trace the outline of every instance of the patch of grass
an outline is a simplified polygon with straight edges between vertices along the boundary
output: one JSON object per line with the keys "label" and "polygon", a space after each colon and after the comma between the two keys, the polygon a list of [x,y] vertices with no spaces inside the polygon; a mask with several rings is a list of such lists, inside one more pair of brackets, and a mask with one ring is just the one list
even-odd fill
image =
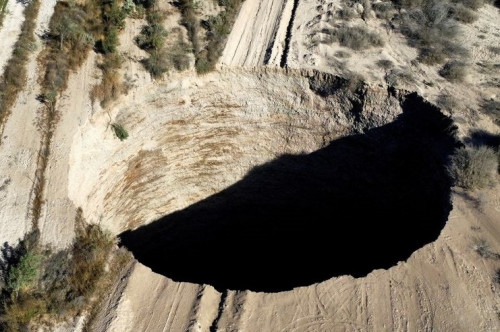
{"label": "patch of grass", "polygon": [[6,64],[3,75],[0,79],[0,123],[4,122],[10,113],[10,111],[19,93],[25,86],[27,75],[26,63],[28,62],[30,54],[34,51],[36,46],[35,41],[34,31],[36,24],[35,20],[39,10],[40,0],[32,0],[26,7],[24,12],[25,18],[21,28],[21,33],[17,42],[15,43],[12,56]]}
{"label": "patch of grass", "polygon": [[467,146],[457,149],[451,157],[448,168],[448,172],[454,181],[455,185],[468,189],[477,189],[482,188],[490,184],[498,168],[497,164],[498,162],[496,152],[491,148],[483,146],[480,147]]}
{"label": "patch of grass", "polygon": [[339,42],[340,45],[346,47],[350,48],[354,50],[363,50],[372,47],[380,47],[384,45],[384,41],[379,35],[375,33],[369,32],[366,28],[358,26],[350,27],[344,25],[338,29],[333,32],[333,39]]}
{"label": "patch of grass", "polygon": [[463,82],[465,79],[467,72],[467,66],[464,62],[458,61],[450,61],[445,64],[439,72],[440,75],[448,80],[448,81],[453,82]]}
{"label": "patch of grass", "polygon": [[125,129],[121,124],[113,123],[111,126],[117,138],[118,138],[122,141],[128,138],[128,133]]}

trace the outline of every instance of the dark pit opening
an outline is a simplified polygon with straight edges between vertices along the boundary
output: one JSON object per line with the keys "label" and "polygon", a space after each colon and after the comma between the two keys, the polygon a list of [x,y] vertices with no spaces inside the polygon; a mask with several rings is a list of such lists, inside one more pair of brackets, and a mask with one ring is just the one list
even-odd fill
{"label": "dark pit opening", "polygon": [[177,281],[211,284],[219,290],[231,289],[276,292],[312,284],[340,275],[364,276],[375,269],[388,268],[407,258],[416,250],[436,239],[443,227],[451,209],[450,196],[451,182],[445,171],[447,159],[457,145],[452,121],[415,94],[410,94],[402,104],[403,112],[394,122],[359,134],[335,140],[326,147],[306,155],[285,155],[252,170],[240,181],[219,193],[139,229],[120,234],[121,244],[132,251],[136,259],[158,273]]}

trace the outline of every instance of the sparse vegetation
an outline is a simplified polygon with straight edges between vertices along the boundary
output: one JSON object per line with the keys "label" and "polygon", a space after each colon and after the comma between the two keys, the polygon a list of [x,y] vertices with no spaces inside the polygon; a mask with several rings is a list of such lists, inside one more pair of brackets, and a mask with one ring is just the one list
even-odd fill
{"label": "sparse vegetation", "polygon": [[108,53],[103,57],[102,62],[97,65],[102,70],[102,78],[100,84],[94,86],[91,92],[92,99],[93,98],[101,101],[101,106],[105,107],[112,101],[118,98],[123,93],[125,89],[121,81],[121,77],[119,71],[123,62],[123,58],[117,53]]}
{"label": "sparse vegetation", "polygon": [[25,292],[29,290],[33,287],[34,282],[38,277],[39,269],[42,262],[43,256],[33,252],[28,252],[22,256],[18,263],[10,269],[8,278],[7,282],[7,286],[12,293],[17,297],[20,291]]}
{"label": "sparse vegetation", "polygon": [[122,141],[128,138],[128,133],[125,129],[121,124],[113,123],[111,126],[117,138],[118,138]]}
{"label": "sparse vegetation", "polygon": [[119,70],[123,62],[122,57],[116,52],[119,44],[118,35],[120,30],[124,28],[126,14],[136,9],[132,2],[126,1],[121,8],[120,5],[121,1],[117,0],[99,0],[101,10],[100,14],[101,28],[102,32],[96,45],[96,49],[102,53],[102,59],[98,66],[102,72],[102,78],[100,83],[94,87],[91,93],[92,98],[100,100],[102,107],[106,107],[109,103],[117,98],[125,89],[120,77]]}
{"label": "sparse vegetation", "polygon": [[493,276],[493,282],[496,284],[500,285],[500,268],[497,268],[494,273]]}
{"label": "sparse vegetation", "polygon": [[168,34],[162,23],[165,17],[161,12],[155,11],[148,14],[148,19],[149,25],[143,27],[139,36],[136,37],[136,42],[139,47],[145,50],[156,50],[161,49],[164,45],[165,39]]}
{"label": "sparse vegetation", "polygon": [[384,45],[384,41],[378,34],[370,32],[365,28],[360,26],[356,26],[352,27],[344,25],[339,28],[331,31],[329,42],[338,42],[342,46],[350,48],[354,50],[363,50],[372,47],[379,47]]}
{"label": "sparse vegetation", "polygon": [[491,99],[484,101],[482,107],[482,112],[489,116],[492,120],[494,122],[498,125],[500,125],[500,102],[496,100],[492,99]]}
{"label": "sparse vegetation", "polygon": [[476,237],[474,238],[473,238],[471,246],[474,251],[480,256],[484,258],[491,259],[500,259],[500,254],[497,253],[491,250],[491,248],[489,244],[484,238],[480,237]]}
{"label": "sparse vegetation", "polygon": [[41,58],[41,62],[44,63],[46,69],[44,79],[42,83],[43,89],[44,99],[54,105],[57,95],[66,88],[69,72],[81,65],[87,56],[88,52],[92,49],[95,43],[95,33],[98,28],[97,23],[93,18],[99,16],[100,10],[89,4],[85,5],[81,5],[74,2],[61,1],[56,4],[54,13],[49,24],[50,32],[50,38],[47,39],[46,49]]}
{"label": "sparse vegetation", "polygon": [[350,7],[346,7],[341,9],[337,12],[337,16],[341,19],[345,21],[350,21],[354,19],[355,18],[359,17],[359,16],[355,9]]}
{"label": "sparse vegetation", "polygon": [[[15,248],[10,249],[14,257],[18,256],[17,260],[8,259],[12,264],[5,264],[5,273],[1,276],[9,287],[4,287],[1,299],[2,305],[0,309],[3,318],[0,322],[0,329],[7,331],[19,331],[45,323],[60,321],[80,315],[99,299],[110,284],[114,277],[127,262],[130,256],[121,250],[115,250],[115,242],[109,234],[103,231],[97,225],[84,225],[78,213],[79,223],[75,240],[70,249],[56,252],[51,252],[41,246],[37,240],[26,247],[25,240]],[[109,266],[110,275],[106,273],[106,266]],[[3,262],[7,261],[4,256]]]}
{"label": "sparse vegetation", "polygon": [[[172,30],[179,35],[176,44],[170,45],[166,45],[166,38],[170,33],[164,28],[163,23],[166,14],[155,8],[155,1],[150,1],[142,4],[146,7],[146,17],[148,21],[148,25],[143,27],[139,36],[136,37],[136,42],[139,47],[149,52],[150,56],[142,61],[144,66],[154,78],[160,78],[172,67],[180,71],[188,69],[190,64],[190,59],[189,55],[191,48],[185,43],[180,30],[176,29]],[[141,5],[140,2],[136,5]]]}
{"label": "sparse vegetation", "polygon": [[438,98],[437,103],[439,107],[443,108],[448,111],[453,111],[458,105],[458,103],[455,97],[450,94],[442,93]]}
{"label": "sparse vegetation", "polygon": [[482,146],[482,147],[467,146],[457,149],[452,156],[448,168],[448,172],[453,179],[456,185],[468,189],[482,188],[489,184],[497,170],[497,156],[495,152],[492,148]]}
{"label": "sparse vegetation", "polygon": [[[213,16],[200,23],[196,13],[195,2],[192,0],[180,0],[179,5],[182,15],[182,24],[186,27],[189,38],[192,44],[195,57],[195,66],[198,73],[203,74],[213,70],[218,60],[222,53],[227,38],[233,25],[237,14],[243,0],[218,0],[218,4],[225,8],[218,15]],[[204,47],[202,47],[202,42],[199,40],[200,36],[200,26],[206,30],[205,36]]]}
{"label": "sparse vegetation", "polygon": [[0,28],[3,24],[3,20],[6,14],[6,7],[8,3],[8,0],[0,0]]}
{"label": "sparse vegetation", "polygon": [[398,68],[390,70],[387,74],[386,73],[385,79],[388,85],[390,86],[399,87],[402,85],[408,85],[414,83],[415,81],[410,71],[403,69],[396,69]]}
{"label": "sparse vegetation", "polygon": [[392,61],[387,59],[381,59],[376,62],[376,65],[385,70],[391,69],[394,65]]}
{"label": "sparse vegetation", "polygon": [[473,9],[467,7],[460,3],[457,4],[451,8],[451,12],[454,19],[458,21],[463,23],[468,24],[472,23],[476,21],[478,17],[476,13],[475,13]]}
{"label": "sparse vegetation", "polygon": [[488,49],[490,52],[496,55],[499,55],[500,53],[500,47],[498,46],[489,46]]}
{"label": "sparse vegetation", "polygon": [[341,50],[340,50],[335,53],[335,55],[336,57],[341,58],[347,58],[351,57],[351,54],[349,52]]}
{"label": "sparse vegetation", "polygon": [[467,70],[467,65],[464,63],[460,61],[450,61],[445,64],[439,72],[440,75],[448,80],[448,81],[456,83],[463,82],[466,76]]}
{"label": "sparse vegetation", "polygon": [[19,93],[25,86],[27,75],[26,64],[28,61],[30,54],[34,51],[36,46],[34,33],[36,17],[39,9],[40,4],[40,0],[33,0],[25,7],[25,20],[22,25],[21,29],[21,33],[18,40],[15,45],[12,56],[6,64],[3,75],[0,79],[0,122],[4,122],[9,113]]}
{"label": "sparse vegetation", "polygon": [[463,7],[464,4],[455,5],[455,3],[446,1],[426,0],[415,1],[399,0],[394,0],[396,7],[400,10],[396,18],[401,31],[407,38],[409,45],[417,48],[420,52],[419,59],[422,62],[431,65],[440,64],[450,58],[465,58],[468,54],[467,50],[460,46],[455,38],[459,35],[459,28],[456,22],[458,20],[471,20],[471,13],[469,8]]}
{"label": "sparse vegetation", "polygon": [[150,53],[150,57],[143,60],[143,63],[146,68],[154,78],[159,78],[168,71],[169,64],[168,60],[167,51],[164,46],[165,44],[165,40],[168,34],[167,30],[164,28],[163,23],[165,16],[162,12],[154,9],[154,3],[149,3],[147,9],[147,15],[148,25],[143,27],[140,34],[136,39],[138,46]]}

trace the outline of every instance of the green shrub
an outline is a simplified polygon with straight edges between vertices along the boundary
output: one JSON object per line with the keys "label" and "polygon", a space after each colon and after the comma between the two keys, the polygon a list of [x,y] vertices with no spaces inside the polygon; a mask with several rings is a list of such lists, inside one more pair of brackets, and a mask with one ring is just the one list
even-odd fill
{"label": "green shrub", "polygon": [[136,37],[136,42],[139,47],[145,50],[155,50],[159,49],[164,46],[165,39],[168,34],[167,30],[163,26],[161,23],[153,23],[143,27],[139,36]]}
{"label": "green shrub", "polygon": [[475,147],[468,146],[457,149],[450,159],[450,162],[448,168],[448,172],[454,181],[455,185],[468,189],[482,188],[489,184],[497,170],[497,156],[494,150],[488,147]]}
{"label": "green shrub", "polygon": [[32,287],[38,276],[39,270],[43,260],[43,256],[32,252],[28,252],[22,256],[18,264],[10,269],[8,278],[7,285],[16,296],[21,291],[25,291]]}
{"label": "green shrub", "polygon": [[443,66],[443,67],[439,72],[440,75],[448,80],[448,81],[453,82],[463,82],[466,76],[467,72],[467,65],[464,63],[460,61],[451,61],[447,63]]}
{"label": "green shrub", "polygon": [[122,125],[114,123],[114,124],[111,125],[114,132],[117,138],[118,138],[122,141],[128,138],[128,133],[124,128]]}

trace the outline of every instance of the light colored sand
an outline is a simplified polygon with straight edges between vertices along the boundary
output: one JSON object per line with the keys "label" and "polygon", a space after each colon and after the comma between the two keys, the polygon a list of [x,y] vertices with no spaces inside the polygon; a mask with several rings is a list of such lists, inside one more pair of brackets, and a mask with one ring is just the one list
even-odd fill
{"label": "light colored sand", "polygon": [[8,3],[6,8],[7,12],[6,16],[4,18],[3,24],[0,30],[0,41],[1,45],[0,50],[0,77],[3,73],[5,65],[10,58],[12,54],[14,45],[20,35],[22,23],[24,22],[24,6],[20,2],[11,0]]}

